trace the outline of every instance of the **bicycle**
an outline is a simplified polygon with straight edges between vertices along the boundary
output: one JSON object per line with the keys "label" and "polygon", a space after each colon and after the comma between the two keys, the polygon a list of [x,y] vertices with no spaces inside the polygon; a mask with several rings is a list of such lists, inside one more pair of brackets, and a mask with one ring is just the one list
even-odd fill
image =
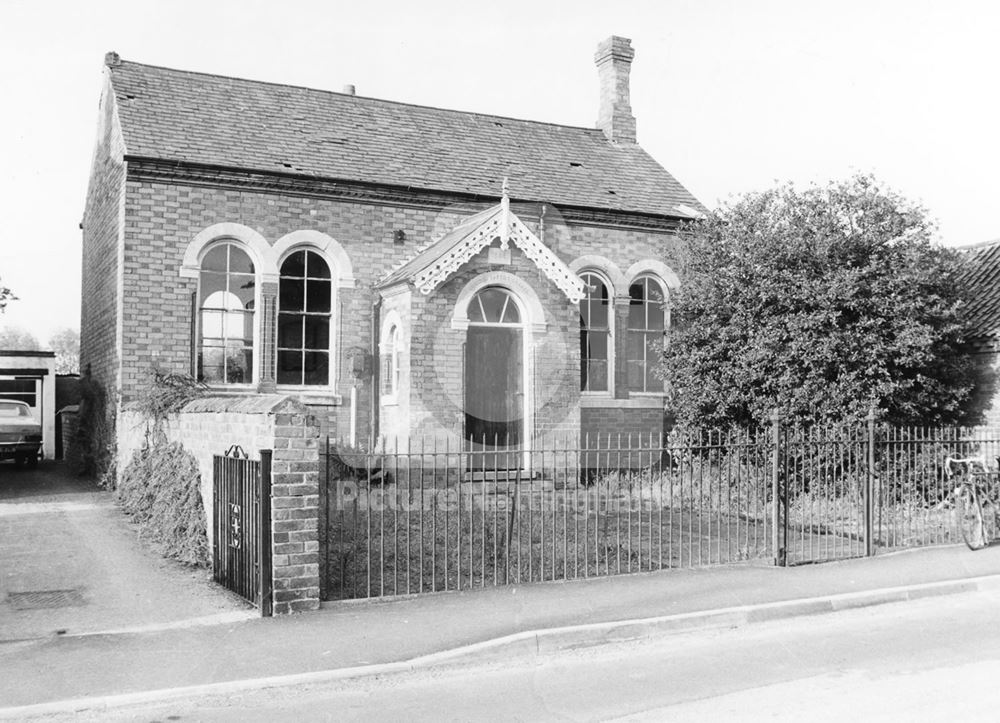
{"label": "bicycle", "polygon": [[952,492],[954,497],[962,536],[967,546],[972,550],[979,550],[992,543],[996,535],[998,524],[998,506],[990,494],[989,488],[991,479],[996,480],[1000,473],[990,471],[987,466],[985,457],[953,458],[947,457],[944,464],[945,474],[950,479],[957,476],[959,482]]}

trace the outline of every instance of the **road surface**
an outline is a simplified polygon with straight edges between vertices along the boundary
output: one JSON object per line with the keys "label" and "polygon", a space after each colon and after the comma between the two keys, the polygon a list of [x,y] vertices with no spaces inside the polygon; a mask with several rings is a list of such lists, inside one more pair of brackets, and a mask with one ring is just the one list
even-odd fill
{"label": "road surface", "polygon": [[78,715],[72,720],[185,721],[454,720],[637,720],[641,721],[778,720],[995,720],[1000,700],[1000,592],[955,595],[729,629],[712,630],[558,654],[535,661],[415,673],[370,680],[259,691],[224,697],[179,701],[141,708]]}

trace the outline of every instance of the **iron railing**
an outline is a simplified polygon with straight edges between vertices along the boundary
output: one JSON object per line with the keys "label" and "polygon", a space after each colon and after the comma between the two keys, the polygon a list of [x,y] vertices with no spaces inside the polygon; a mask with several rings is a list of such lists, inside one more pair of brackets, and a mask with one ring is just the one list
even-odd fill
{"label": "iron railing", "polygon": [[332,599],[408,594],[541,581],[560,580],[770,558],[770,520],[765,449],[752,434],[710,434],[668,446],[661,437],[601,439],[581,444],[564,443],[530,453],[481,445],[472,450],[418,442],[405,451],[374,453],[343,451],[329,441],[326,458],[325,518],[322,560],[325,598]]}
{"label": "iron railing", "polygon": [[947,456],[1000,455],[1000,436],[986,430],[920,430],[876,426],[873,419],[858,427],[798,429],[774,419],[769,430],[673,433],[667,437],[618,436],[566,441],[528,452],[484,443],[462,446],[403,439],[372,452],[347,448],[328,438],[323,462],[326,485],[321,485],[321,577],[325,599],[366,598],[756,561],[784,565],[870,555],[877,551],[960,541],[943,461]]}

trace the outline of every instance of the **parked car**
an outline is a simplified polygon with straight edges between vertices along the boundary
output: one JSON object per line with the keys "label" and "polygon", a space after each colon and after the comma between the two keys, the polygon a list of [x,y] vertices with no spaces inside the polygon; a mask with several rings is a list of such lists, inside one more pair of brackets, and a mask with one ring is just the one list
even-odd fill
{"label": "parked car", "polygon": [[13,459],[18,466],[26,464],[30,466],[37,466],[42,440],[41,424],[33,417],[30,407],[24,402],[7,400],[0,400],[0,460]]}

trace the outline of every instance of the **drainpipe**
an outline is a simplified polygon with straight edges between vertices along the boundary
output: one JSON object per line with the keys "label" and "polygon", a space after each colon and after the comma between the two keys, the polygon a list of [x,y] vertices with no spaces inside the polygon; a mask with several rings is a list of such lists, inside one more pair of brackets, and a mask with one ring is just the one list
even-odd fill
{"label": "drainpipe", "polygon": [[372,361],[371,392],[370,403],[371,407],[370,438],[370,447],[369,451],[373,451],[379,434],[379,396],[380,384],[379,376],[380,372],[379,351],[380,315],[382,301],[380,293],[372,305],[371,357]]}

